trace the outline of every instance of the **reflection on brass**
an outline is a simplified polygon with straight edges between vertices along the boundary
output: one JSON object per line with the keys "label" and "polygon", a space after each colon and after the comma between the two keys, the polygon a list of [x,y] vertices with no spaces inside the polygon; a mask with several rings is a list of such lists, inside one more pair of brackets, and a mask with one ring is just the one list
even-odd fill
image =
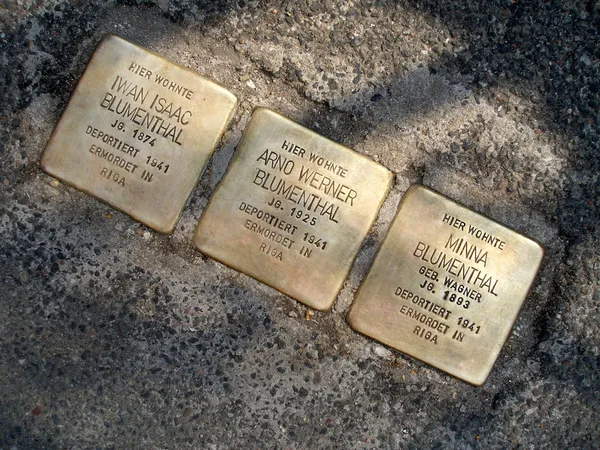
{"label": "reflection on brass", "polygon": [[398,212],[348,315],[348,321],[353,329],[417,358],[474,385],[481,385],[486,379],[507,337],[536,274],[543,256],[543,250],[537,243],[423,186],[415,185],[406,192]]}
{"label": "reflection on brass", "polygon": [[106,202],[159,232],[171,233],[187,199],[224,130],[236,106],[237,100],[230,92],[195,73],[113,35],[108,35],[102,41],[94,53],[47,146],[41,162],[42,168],[51,175]]}
{"label": "reflection on brass", "polygon": [[195,234],[194,243],[200,251],[275,288],[315,309],[328,311],[340,290],[359,248],[388,192],[391,173],[382,166],[289,120],[268,109],[260,108],[254,112],[225,176],[204,212]]}

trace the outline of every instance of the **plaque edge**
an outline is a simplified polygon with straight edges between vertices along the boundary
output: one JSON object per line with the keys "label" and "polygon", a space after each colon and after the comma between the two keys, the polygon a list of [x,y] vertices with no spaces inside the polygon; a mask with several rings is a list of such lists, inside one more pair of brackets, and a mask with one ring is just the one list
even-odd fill
{"label": "plaque edge", "polygon": [[[388,186],[393,176],[393,172],[382,164],[346,145],[336,141],[300,123],[295,120],[280,113],[269,107],[263,106],[256,106],[252,111],[249,122],[255,114],[264,113],[268,113],[275,116],[280,119],[290,123],[307,131],[314,134],[327,141],[335,146],[338,146],[350,152],[355,156],[366,161],[373,166],[376,170],[380,170],[385,173],[385,177],[388,178]],[[387,198],[387,194],[384,200]]]}
{"label": "plaque edge", "polygon": [[148,53],[155,57],[174,65],[181,70],[187,72],[196,77],[200,77],[203,81],[213,85],[214,88],[218,88],[226,96],[231,97],[236,108],[239,101],[236,95],[226,87],[218,82],[190,68],[185,66],[179,62],[174,61],[136,42],[134,42],[116,33],[107,33],[104,34],[94,50],[94,54],[106,42],[117,41],[136,48]]}
{"label": "plaque edge", "polygon": [[379,256],[382,249],[390,237],[390,231],[397,218],[400,213],[409,193],[415,190],[422,185],[418,184],[413,184],[405,191],[387,230],[385,236],[375,254],[371,260],[365,276],[362,279],[359,287],[353,298],[352,302],[346,315],[346,321],[351,328],[354,330],[353,323],[356,319],[351,317],[357,313],[353,313],[357,303],[357,300],[361,293],[365,284],[369,277],[372,269]]}
{"label": "plaque edge", "polygon": [[[210,197],[200,216],[192,239],[194,247],[203,254],[257,281],[306,306],[321,312],[330,312],[337,301],[344,284],[351,272],[358,258],[358,254],[381,212],[381,207],[389,196],[392,186],[393,172],[386,167],[366,156],[359,153],[353,149],[332,140],[300,124],[268,107],[258,106],[254,108],[230,159],[225,172]],[[314,306],[287,293],[272,285],[260,280],[247,272],[228,263],[202,248],[200,229],[206,213],[230,172],[232,167],[239,156],[239,148],[250,128],[251,121],[257,113],[264,113],[278,117],[317,135],[326,140],[351,152],[356,156],[363,158],[373,165],[374,169],[381,170],[383,175],[382,179],[385,187],[380,199],[363,237],[360,240],[357,250],[350,261],[344,275],[336,285],[335,294],[330,302],[324,307]]]}
{"label": "plaque edge", "polygon": [[491,365],[482,367],[485,370],[478,371],[475,377],[462,376],[456,373],[453,373],[429,362],[424,359],[399,349],[388,343],[384,340],[381,340],[372,336],[358,326],[354,326],[348,321],[350,328],[364,337],[377,344],[386,346],[389,349],[406,357],[414,359],[434,370],[452,377],[475,387],[479,387],[483,386],[489,377],[492,370],[499,355],[499,351]]}
{"label": "plaque edge", "polygon": [[[500,222],[484,213],[481,212],[458,201],[450,197],[443,193],[438,191],[433,188],[421,183],[414,183],[408,188],[403,197],[407,195],[411,191],[414,186],[414,191],[422,190],[440,196],[445,200],[449,201],[458,206],[485,218],[495,224],[504,228],[510,232],[524,238],[528,241],[541,252],[540,261],[536,269],[536,276],[545,254],[545,250],[542,244],[537,239],[516,230],[510,226]],[[395,216],[391,223],[395,222],[396,216]]]}
{"label": "plaque edge", "polygon": [[64,184],[88,196],[112,209],[117,211],[127,216],[134,221],[153,230],[154,231],[166,235],[172,235],[181,214],[185,206],[178,212],[177,216],[172,224],[168,224],[164,227],[157,223],[153,224],[152,222],[144,220],[139,217],[137,217],[124,209],[110,203],[109,201],[98,196],[86,188],[80,186],[48,168],[42,167],[42,170],[48,175],[58,180]]}
{"label": "plaque edge", "polygon": [[[49,138],[44,146],[39,163],[41,170],[50,176],[90,196],[108,206],[128,216],[135,221],[159,233],[166,235],[171,235],[180,219],[183,212],[188,204],[190,198],[205,173],[209,163],[213,157],[215,152],[220,145],[223,137],[229,128],[229,126],[239,107],[239,100],[235,94],[220,84],[206,77],[143,46],[128,40],[116,33],[105,33],[94,47],[84,69],[80,75],[76,84],[70,95],[68,100],[61,112]],[[98,53],[103,47],[112,42],[119,42],[150,54],[198,77],[204,82],[211,84],[213,89],[217,90],[230,102],[228,113],[219,132],[215,137],[203,165],[199,169],[195,182],[183,200],[182,205],[172,221],[167,221],[166,226],[162,226],[156,221],[143,220],[91,192],[92,191],[69,180],[50,166],[47,160],[48,149],[52,146],[57,136],[60,132],[62,120],[65,114],[69,109],[79,93],[79,89],[86,74],[93,69],[92,64]]]}
{"label": "plaque edge", "polygon": [[[359,288],[356,293],[346,316],[346,321],[350,328],[371,340],[382,344],[402,354],[415,359],[434,369],[477,387],[483,386],[487,380],[510,336],[511,332],[524,304],[527,300],[536,281],[545,255],[545,251],[542,245],[535,239],[521,233],[508,226],[502,224],[482,213],[462,204],[430,187],[420,183],[415,183],[410,185],[403,195],[388,229],[385,237],[371,261],[366,275],[363,279]],[[355,311],[361,292],[381,251],[390,236],[390,230],[399,215],[406,200],[412,193],[419,191],[429,192],[442,197],[458,206],[473,212],[489,220],[526,239],[526,243],[531,245],[534,250],[538,253],[535,268],[530,282],[524,291],[524,295],[517,308],[505,335],[499,343],[499,347],[489,367],[483,367],[488,370],[478,371],[478,376],[472,377],[466,377],[457,375],[445,370],[418,357],[400,350],[393,346],[366,333],[360,323],[360,317]]]}
{"label": "plaque edge", "polygon": [[[319,306],[316,304],[308,304],[308,302],[293,296],[274,285],[265,281],[261,280],[235,264],[227,261],[220,257],[215,255],[211,250],[202,248],[202,244],[197,242],[198,237],[195,231],[193,239],[193,243],[195,248],[204,255],[225,266],[269,288],[272,289],[289,298],[300,303],[306,307],[313,309],[320,312],[330,312],[336,300],[340,290],[338,290],[333,299],[327,306],[323,307]],[[343,283],[346,278],[342,279],[342,285]]]}

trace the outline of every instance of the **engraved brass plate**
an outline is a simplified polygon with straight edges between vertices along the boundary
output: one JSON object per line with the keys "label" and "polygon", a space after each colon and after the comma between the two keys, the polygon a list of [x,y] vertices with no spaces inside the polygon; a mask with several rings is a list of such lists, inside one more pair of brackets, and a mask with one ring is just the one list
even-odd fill
{"label": "engraved brass plate", "polygon": [[254,112],[231,162],[227,173],[216,190],[199,223],[194,240],[196,247],[204,253],[273,287],[317,310],[329,310],[345,279],[360,246],[373,222],[389,188],[391,173],[382,166],[283,117],[268,109],[260,108]]}
{"label": "engraved brass plate", "polygon": [[348,322],[353,329],[417,358],[474,385],[480,385],[484,383],[507,337],[538,270],[544,252],[537,243],[423,186],[414,185],[405,194],[398,212],[348,315]]}
{"label": "engraved brass plate", "polygon": [[223,88],[193,72],[113,35],[108,35],[99,44],[76,88],[46,148],[41,164],[45,171],[71,185],[106,202],[159,232],[171,233],[186,201],[224,130],[237,104],[235,96]]}

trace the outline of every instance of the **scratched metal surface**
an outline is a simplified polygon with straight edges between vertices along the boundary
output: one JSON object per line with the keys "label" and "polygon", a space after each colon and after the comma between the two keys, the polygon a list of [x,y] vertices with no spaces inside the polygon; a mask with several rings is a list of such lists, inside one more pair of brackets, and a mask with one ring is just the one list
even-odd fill
{"label": "scratched metal surface", "polygon": [[41,162],[42,168],[50,174],[104,201],[159,232],[171,233],[191,192],[227,125],[237,103],[235,96],[223,88],[191,71],[172,63],[117,36],[107,35],[99,44],[48,143]]}
{"label": "scratched metal surface", "polygon": [[[464,0],[239,2],[58,0],[45,2],[7,1],[0,10],[0,425],[0,448],[455,448],[595,448],[599,439],[599,325],[600,277],[597,143],[599,16],[598,2],[517,2]],[[329,313],[321,313],[201,253],[192,245],[195,227],[226,170],[253,110],[262,105],[388,168],[393,174],[392,186]],[[477,388],[352,330],[345,321],[348,310],[410,184],[425,185],[541,244],[546,252],[540,271],[486,382]],[[44,149],[99,41],[111,32],[225,86],[240,100],[238,108],[170,236],[158,233],[104,203],[47,175],[39,168]]]}
{"label": "scratched metal surface", "polygon": [[536,275],[543,257],[543,250],[537,243],[422,186],[414,185],[405,193],[398,212],[348,315],[348,320],[353,328],[449,373],[476,385],[484,383],[509,333]]}
{"label": "scratched metal surface", "polygon": [[195,245],[206,254],[239,270],[318,310],[329,310],[342,286],[360,247],[389,191],[391,173],[382,166],[291,121],[269,109],[258,109],[253,114],[226,174],[206,208],[194,237]]}

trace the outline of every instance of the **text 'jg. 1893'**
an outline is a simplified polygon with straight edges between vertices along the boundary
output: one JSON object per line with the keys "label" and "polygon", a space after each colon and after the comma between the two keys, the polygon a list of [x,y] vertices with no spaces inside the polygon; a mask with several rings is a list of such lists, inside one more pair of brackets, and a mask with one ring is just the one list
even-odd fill
{"label": "text 'jg. 1893'", "polygon": [[404,196],[398,212],[348,315],[348,320],[352,328],[473,384],[480,385],[485,381],[508,335],[540,265],[544,251],[537,243],[423,186],[413,185]]}

